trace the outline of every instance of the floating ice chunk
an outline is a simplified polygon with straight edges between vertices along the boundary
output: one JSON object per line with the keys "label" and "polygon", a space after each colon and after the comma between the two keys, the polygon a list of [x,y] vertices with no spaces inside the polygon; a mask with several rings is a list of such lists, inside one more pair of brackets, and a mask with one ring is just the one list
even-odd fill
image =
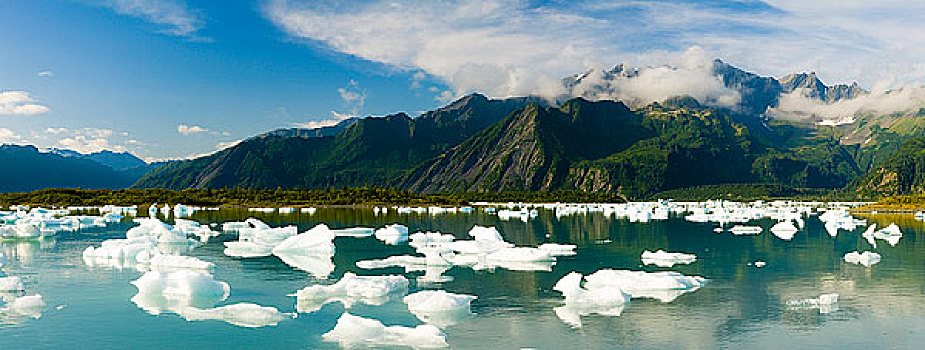
{"label": "floating ice chunk", "polygon": [[868,267],[878,263],[881,259],[880,254],[874,252],[866,251],[862,253],[858,253],[857,251],[853,251],[848,253],[844,255],[844,261],[854,264],[859,264]]}
{"label": "floating ice chunk", "polygon": [[766,266],[767,263],[764,261],[762,261],[758,260],[760,261],[756,261],[752,264],[757,268],[761,268],[765,266]]}
{"label": "floating ice chunk", "polygon": [[138,279],[131,282],[138,290],[138,294],[132,299],[139,307],[152,314],[156,315],[166,311],[178,313],[187,307],[193,306],[198,307],[210,307],[215,303],[226,299],[230,293],[230,288],[227,283],[214,280],[210,274],[188,270],[181,270],[172,272],[147,272]]}
{"label": "floating ice chunk", "polygon": [[643,264],[648,265],[652,264],[661,267],[671,267],[677,264],[689,264],[696,261],[696,255],[677,252],[673,253],[660,250],[653,252],[646,250],[642,253],[641,258]]}
{"label": "floating ice chunk", "polygon": [[286,314],[273,307],[262,306],[251,303],[239,303],[208,309],[203,309],[191,307],[182,310],[181,315],[188,321],[216,320],[226,322],[238,326],[252,328],[256,328],[276,325],[287,318],[295,317],[295,314]]}
{"label": "floating ice chunk", "polygon": [[214,263],[204,261],[194,257],[175,255],[156,254],[148,257],[143,253],[139,255],[139,263],[147,264],[150,269],[154,271],[169,271],[185,269],[189,269],[205,271],[209,271],[214,267]]}
{"label": "floating ice chunk", "polygon": [[375,237],[380,240],[390,245],[394,245],[408,240],[408,229],[406,226],[398,224],[394,224],[375,230]]}
{"label": "floating ice chunk", "polygon": [[207,226],[203,226],[197,222],[191,220],[181,219],[175,219],[174,227],[185,234],[197,237],[203,243],[207,243],[210,238],[216,237],[221,233],[213,230]]}
{"label": "floating ice chunk", "polygon": [[374,347],[393,347],[397,346],[417,348],[439,348],[448,347],[445,334],[438,328],[432,325],[420,325],[416,327],[392,326],[386,326],[378,320],[355,316],[345,312],[341,315],[333,329],[322,336],[324,340],[337,342],[344,348],[353,348],[357,346]]}
{"label": "floating ice chunk", "polygon": [[383,259],[365,260],[357,261],[356,263],[357,267],[365,269],[376,269],[392,267],[402,267],[406,269],[406,271],[413,271],[418,270],[418,267],[423,267],[427,265],[427,258],[425,257],[412,256],[408,255],[401,255],[397,256],[390,256]]}
{"label": "floating ice chunk", "polygon": [[609,316],[619,316],[630,301],[631,295],[625,293],[620,285],[616,283],[605,285],[600,285],[594,288],[582,287],[581,284],[583,276],[576,272],[572,272],[561,278],[552,289],[561,292],[565,298],[565,305],[554,309],[558,317],[569,325],[576,327],[581,327],[580,315],[599,314]]}
{"label": "floating ice chunk", "polygon": [[798,231],[797,227],[790,221],[781,221],[774,225],[770,230],[775,236],[783,240],[787,241],[791,240]]}
{"label": "floating ice chunk", "polygon": [[11,276],[7,277],[0,277],[0,293],[20,292],[25,290],[24,285],[20,278],[17,276]]}
{"label": "floating ice chunk", "polygon": [[536,248],[528,247],[512,247],[510,248],[503,248],[487,254],[486,259],[490,262],[553,262],[556,260],[548,251]]}
{"label": "floating ice chunk", "polygon": [[797,300],[791,300],[786,303],[787,306],[792,309],[819,309],[821,314],[827,314],[838,310],[837,304],[839,295],[835,293],[831,293],[829,294],[823,294],[816,298]]}
{"label": "floating ice chunk", "polygon": [[307,272],[318,279],[325,279],[334,271],[335,267],[332,255],[311,255],[293,254],[286,252],[281,252],[277,254],[274,254],[286,264],[294,268]]}
{"label": "floating ice chunk", "polygon": [[41,295],[36,294],[36,295],[17,297],[9,303],[8,309],[16,314],[29,317],[36,319],[40,318],[44,309],[45,309],[46,305]]}
{"label": "floating ice chunk", "polygon": [[875,248],[877,247],[877,239],[886,241],[892,246],[896,245],[902,237],[902,233],[896,224],[892,223],[887,227],[880,230],[876,230],[876,224],[870,225],[862,235],[867,241],[870,244]]}
{"label": "floating ice chunk", "polygon": [[351,228],[336,229],[330,230],[338,237],[365,237],[373,235],[376,229],[365,227],[353,227]]}
{"label": "floating ice chunk", "polygon": [[239,241],[231,241],[229,242],[224,242],[225,248],[223,252],[225,255],[233,257],[245,258],[266,257],[272,255],[273,245],[266,245],[253,242]]}
{"label": "floating ice chunk", "polygon": [[311,215],[315,214],[317,210],[317,208],[311,207],[302,207],[304,208],[300,208],[300,213],[305,213]]}
{"label": "floating ice chunk", "polygon": [[397,275],[375,276],[360,276],[347,272],[337,283],[330,285],[315,285],[306,287],[296,292],[297,302],[297,311],[302,312],[313,312],[318,310],[324,305],[331,302],[341,302],[347,309],[357,302],[372,305],[380,305],[399,295],[403,295],[407,290],[409,283],[405,277]]}
{"label": "floating ice chunk", "polygon": [[409,238],[410,240],[409,245],[417,249],[428,247],[443,247],[455,240],[455,237],[451,234],[443,234],[439,232],[417,232],[410,235]]}
{"label": "floating ice chunk", "polygon": [[99,247],[88,246],[83,252],[83,259],[86,265],[91,266],[99,266],[110,267],[120,269],[127,267],[134,267],[139,261],[139,256],[151,256],[156,254],[157,248],[157,244],[153,237],[145,236],[128,239],[113,239],[102,241]]}
{"label": "floating ice chunk", "polygon": [[728,230],[735,235],[756,235],[760,234],[763,230],[761,226],[756,226],[736,225]]}
{"label": "floating ice chunk", "polygon": [[450,293],[440,290],[424,290],[408,295],[402,299],[408,306],[409,310],[423,322],[443,327],[455,324],[466,318],[471,317],[472,313],[470,307],[471,302],[477,298],[476,296]]}
{"label": "floating ice chunk", "polygon": [[698,276],[688,276],[672,271],[653,272],[622,270],[603,269],[585,277],[586,282],[585,287],[591,289],[613,286],[620,287],[625,293],[629,294],[634,298],[651,298],[666,302],[671,302],[681,295],[690,292],[696,291],[708,282],[705,278]]}
{"label": "floating ice chunk", "polygon": [[291,255],[307,255],[326,256],[335,254],[335,246],[333,242],[335,235],[327,226],[321,224],[303,233],[287,238],[275,246],[272,250],[273,254],[287,253]]}
{"label": "floating ice chunk", "polygon": [[506,243],[497,229],[493,227],[485,227],[476,225],[467,233],[475,240],[481,242],[489,242]]}
{"label": "floating ice chunk", "polygon": [[539,246],[538,245],[538,249],[548,252],[552,256],[571,256],[576,254],[575,250],[577,246],[569,244],[564,244],[546,243]]}

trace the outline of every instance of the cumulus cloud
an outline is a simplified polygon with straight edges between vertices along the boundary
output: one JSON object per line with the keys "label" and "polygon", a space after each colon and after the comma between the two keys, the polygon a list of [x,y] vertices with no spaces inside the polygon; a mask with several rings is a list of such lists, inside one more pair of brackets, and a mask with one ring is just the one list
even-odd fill
{"label": "cumulus cloud", "polygon": [[49,108],[37,102],[34,97],[27,92],[23,91],[2,91],[0,94],[0,115],[32,115],[41,114],[49,112]]}
{"label": "cumulus cloud", "polygon": [[45,70],[37,73],[38,76],[41,77],[53,77],[54,75],[53,71]]}
{"label": "cumulus cloud", "polygon": [[120,14],[139,18],[162,27],[160,31],[166,34],[182,37],[195,38],[197,32],[203,28],[204,22],[201,15],[197,12],[189,8],[186,1],[182,0],[104,0],[101,4],[110,8]]}
{"label": "cumulus cloud", "polygon": [[677,66],[666,66],[635,68],[628,74],[609,75],[602,70],[597,69],[591,70],[581,77],[580,81],[569,91],[570,95],[583,97],[592,100],[621,100],[637,106],[663,101],[671,97],[688,95],[707,105],[727,107],[735,107],[740,99],[739,93],[726,87],[720,77],[714,75],[711,56],[702,49],[694,47],[688,50],[680,57]]}
{"label": "cumulus cloud", "polygon": [[[446,83],[451,90],[437,92],[445,99],[476,90],[494,97],[533,95],[549,97],[562,95],[561,77],[630,60],[640,66],[657,66],[677,60],[689,47],[700,47],[736,65],[764,75],[781,76],[792,72],[815,71],[829,82],[857,82],[870,87],[885,77],[892,77],[890,89],[925,82],[925,24],[918,15],[925,10],[925,2],[862,0],[846,2],[834,0],[700,1],[688,0],[674,1],[646,0],[619,2],[580,0],[565,2],[537,2],[513,0],[453,1],[372,0],[363,2],[326,0],[270,0],[264,11],[267,18],[294,37],[317,43],[334,51],[385,64],[408,73],[422,72]],[[655,67],[640,81],[656,85],[622,87],[621,96],[644,99],[687,90],[686,94],[725,103],[735,97],[721,92],[713,82],[697,83],[701,71],[681,68],[676,70]],[[666,79],[682,81],[665,87]]]}
{"label": "cumulus cloud", "polygon": [[798,120],[804,120],[808,119],[826,125],[832,125],[853,122],[856,118],[869,114],[881,115],[909,111],[925,107],[925,87],[909,87],[885,91],[877,91],[851,99],[846,99],[831,103],[827,103],[807,97],[799,90],[781,97],[778,107],[771,112],[782,118]]}
{"label": "cumulus cloud", "polygon": [[200,126],[194,125],[189,125],[181,124],[177,126],[177,132],[183,135],[190,135],[202,133],[210,131],[208,129]]}
{"label": "cumulus cloud", "polygon": [[6,144],[17,143],[22,141],[22,137],[14,132],[14,131],[8,128],[4,128],[0,127],[0,144]]}
{"label": "cumulus cloud", "polygon": [[48,134],[57,135],[67,133],[69,132],[69,129],[62,127],[48,127],[44,130],[46,134]]}

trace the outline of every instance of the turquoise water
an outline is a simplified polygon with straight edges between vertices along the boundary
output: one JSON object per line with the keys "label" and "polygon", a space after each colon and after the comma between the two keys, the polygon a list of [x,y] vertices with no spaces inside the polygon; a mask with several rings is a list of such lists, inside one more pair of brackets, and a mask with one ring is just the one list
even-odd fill
{"label": "turquoise water", "polygon": [[[450,292],[478,295],[471,308],[476,315],[444,328],[450,348],[473,349],[749,348],[920,348],[925,341],[925,248],[921,239],[923,224],[908,217],[872,217],[882,226],[896,221],[905,234],[894,248],[885,243],[873,250],[857,232],[844,232],[833,240],[815,217],[788,243],[766,232],[756,237],[713,233],[713,224],[691,223],[677,217],[665,222],[631,223],[594,214],[557,218],[546,210],[529,222],[499,220],[496,216],[480,213],[432,216],[419,214],[374,216],[370,208],[320,208],[316,214],[263,214],[238,210],[198,213],[192,218],[203,223],[234,221],[256,216],[273,226],[296,224],[302,231],[322,222],[333,228],[359,226],[378,227],[397,222],[416,230],[436,230],[463,238],[473,225],[497,226],[506,240],[521,246],[549,242],[578,244],[577,256],[560,257],[551,272],[495,270],[483,272],[457,266],[446,273],[454,279],[438,286]],[[119,238],[134,224],[126,221],[103,228],[60,234],[54,239],[37,242],[2,242],[0,247],[9,260],[3,270],[24,280],[28,294],[41,293],[48,307],[39,319],[0,316],[0,349],[43,348],[107,349],[116,348],[194,348],[198,347],[308,349],[340,348],[339,344],[322,341],[322,334],[332,329],[345,307],[336,303],[265,328],[244,328],[218,321],[189,322],[175,314],[149,315],[129,300],[138,292],[129,282],[143,275],[138,270],[87,267],[81,255],[85,248],[106,239]],[[400,268],[365,270],[356,268],[355,261],[414,253],[408,245],[388,246],[373,238],[337,237],[334,273],[322,281],[282,263],[277,257],[237,259],[224,256],[222,241],[235,238],[222,236],[188,254],[217,264],[212,276],[231,285],[231,296],[218,306],[247,301],[295,313],[295,298],[287,295],[312,284],[331,284],[349,270],[361,275],[404,274],[412,280],[411,292],[424,288],[413,283],[419,273],[406,273]],[[635,298],[620,316],[583,315],[581,329],[570,326],[558,318],[552,308],[562,305],[562,296],[550,288],[570,270],[589,274],[601,268],[655,271],[668,270],[707,277],[710,283],[669,303]],[[376,306],[358,304],[349,309],[352,314],[378,319],[387,325],[415,326],[421,323],[400,300]],[[640,253],[648,248],[697,254],[697,262],[668,269],[641,265]],[[822,293],[839,293],[837,310],[822,314],[819,309],[787,307],[788,301],[819,297]],[[843,263],[844,252],[874,250],[883,256],[882,262],[869,268]],[[759,259],[768,263],[760,269],[749,264]],[[767,230],[774,222],[760,221]]]}

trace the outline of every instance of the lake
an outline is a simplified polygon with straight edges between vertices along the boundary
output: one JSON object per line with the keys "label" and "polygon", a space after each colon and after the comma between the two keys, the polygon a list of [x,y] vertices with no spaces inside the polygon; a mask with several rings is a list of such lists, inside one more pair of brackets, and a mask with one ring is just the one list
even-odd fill
{"label": "lake", "polygon": [[[917,240],[925,225],[908,216],[874,215],[865,218],[883,227],[895,221],[905,234],[895,247],[883,242],[874,250],[860,235],[864,228],[830,237],[817,217],[806,218],[806,226],[790,241],[782,241],[767,231],[775,222],[768,220],[752,222],[766,228],[757,236],[734,236],[727,232],[714,233],[715,224],[689,222],[680,217],[645,223],[633,223],[597,213],[559,217],[542,208],[534,219],[504,221],[484,211],[438,215],[389,213],[374,215],[371,208],[319,208],[316,213],[260,213],[239,209],[196,212],[191,218],[201,223],[218,223],[256,217],[272,226],[297,225],[301,232],[321,222],[335,229],[356,226],[379,227],[394,223],[404,224],[412,231],[441,231],[463,239],[474,225],[495,226],[506,240],[520,246],[535,246],[547,242],[577,244],[576,255],[559,257],[550,271],[478,270],[456,266],[443,273],[453,279],[442,283],[416,283],[423,272],[405,272],[403,268],[359,269],[355,262],[414,252],[407,244],[387,245],[373,237],[336,237],[335,270],[324,280],[285,264],[277,257],[242,259],[225,256],[223,242],[237,239],[232,235],[221,235],[187,254],[214,263],[213,278],[230,284],[230,296],[216,306],[245,302],[275,307],[284,312],[296,313],[296,298],[289,295],[309,285],[336,283],[346,271],[362,275],[402,274],[411,280],[410,292],[432,288],[479,297],[470,304],[474,315],[441,325],[449,345],[456,349],[582,349],[827,348],[850,349],[885,348],[920,348],[925,341],[925,241]],[[0,246],[8,261],[3,269],[7,275],[21,277],[28,294],[42,294],[47,307],[39,318],[0,316],[0,348],[150,349],[177,348],[212,348],[337,349],[340,344],[323,340],[321,335],[331,330],[346,307],[336,302],[272,326],[249,329],[220,321],[189,321],[173,313],[150,314],[131,301],[138,291],[130,282],[144,274],[136,269],[88,266],[81,255],[86,248],[107,239],[120,238],[135,224],[127,219],[109,226],[64,233],[39,241],[3,241]],[[603,268],[655,271],[676,271],[686,275],[706,277],[708,284],[666,303],[655,299],[632,299],[619,316],[581,315],[579,325],[562,321],[555,309],[563,305],[563,296],[551,287],[572,270],[586,275]],[[422,323],[400,298],[380,305],[355,304],[348,310],[351,314],[380,320],[386,325],[416,326]],[[641,264],[641,252],[658,249],[697,255],[695,263],[667,268]],[[869,250],[882,254],[881,263],[868,267],[843,262],[844,253]],[[837,292],[838,303],[824,308],[808,306],[799,301]],[[754,262],[763,260],[767,265],[759,269]]]}

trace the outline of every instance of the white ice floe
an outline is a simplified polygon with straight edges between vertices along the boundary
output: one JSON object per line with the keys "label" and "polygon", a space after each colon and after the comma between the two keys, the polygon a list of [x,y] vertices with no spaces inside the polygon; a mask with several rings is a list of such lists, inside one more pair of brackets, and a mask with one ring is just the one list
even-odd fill
{"label": "white ice floe", "polygon": [[25,290],[24,285],[20,278],[17,276],[10,276],[8,277],[0,277],[0,293],[7,293],[20,292]]}
{"label": "white ice floe", "polygon": [[763,228],[759,226],[736,225],[729,229],[732,234],[737,235],[756,235],[760,234],[763,230]]}
{"label": "white ice floe", "polygon": [[447,347],[446,336],[440,329],[432,325],[420,325],[415,327],[395,326],[386,326],[378,320],[352,315],[346,312],[341,315],[333,329],[322,336],[324,340],[339,343],[343,348],[366,347],[400,347],[423,348],[440,348]]}
{"label": "white ice floe", "polygon": [[707,279],[699,276],[687,276],[677,272],[669,271],[653,272],[622,270],[602,269],[585,277],[585,288],[592,289],[616,286],[621,288],[625,293],[629,294],[634,298],[651,298],[666,302],[671,302],[681,295],[698,290],[707,283]]}
{"label": "white ice floe", "polygon": [[306,287],[296,292],[298,312],[313,312],[318,310],[327,303],[336,302],[342,303],[346,309],[358,302],[371,305],[380,305],[394,298],[405,294],[410,284],[405,277],[398,275],[372,276],[360,276],[347,272],[337,283],[330,285],[315,285]]}
{"label": "white ice floe", "polygon": [[233,222],[223,224],[223,230],[228,231],[236,231],[238,234],[238,241],[224,242],[225,247],[224,254],[230,256],[244,258],[264,257],[272,255],[274,249],[277,245],[298,234],[298,230],[296,226],[279,227],[273,228],[258,220],[254,219],[249,219],[242,223]]}
{"label": "white ice floe", "polygon": [[330,230],[338,237],[365,237],[373,235],[376,229],[365,227],[350,227],[352,228],[334,229]]}
{"label": "white ice floe", "polygon": [[765,261],[761,261],[760,260],[756,261],[752,264],[757,268],[761,268],[765,266],[766,266],[767,263]]}
{"label": "white ice floe", "polygon": [[202,309],[194,307],[189,307],[182,310],[181,315],[188,321],[216,320],[243,327],[256,328],[270,326],[276,326],[279,322],[289,318],[294,318],[297,314],[286,314],[273,307],[263,306],[251,303],[238,303],[214,308]]}
{"label": "white ice floe", "polygon": [[220,232],[212,230],[210,227],[202,225],[195,221],[183,219],[175,219],[174,227],[189,236],[195,236],[203,243],[207,243],[209,239],[219,236]]}
{"label": "white ice floe", "polygon": [[410,312],[414,314],[417,318],[426,323],[444,327],[455,324],[462,320],[470,317],[473,315],[470,308],[471,302],[478,297],[471,295],[449,293],[441,290],[424,290],[408,295],[402,299],[408,306]]}
{"label": "white ice floe", "polygon": [[153,237],[138,237],[129,239],[113,239],[102,241],[99,247],[88,246],[83,252],[83,259],[87,266],[100,266],[117,268],[134,267],[139,261],[140,256],[153,256],[157,250],[157,243]]}
{"label": "white ice floe", "polygon": [[619,316],[630,301],[631,295],[624,292],[622,287],[617,283],[588,287],[586,282],[583,288],[581,284],[583,277],[580,273],[572,272],[561,278],[552,289],[561,292],[565,298],[565,305],[554,309],[558,317],[568,324],[575,327],[582,327],[580,316],[592,314],[598,314],[608,316]]}
{"label": "white ice floe", "polygon": [[872,224],[862,235],[867,241],[870,244],[875,248],[877,247],[877,239],[885,241],[892,246],[896,245],[902,237],[902,233],[899,228],[895,223],[892,223],[885,228],[880,230],[876,230],[876,224]]}
{"label": "white ice floe", "polygon": [[194,257],[175,255],[155,254],[151,256],[147,256],[143,253],[138,256],[140,264],[144,264],[153,271],[172,271],[184,269],[189,269],[205,271],[209,271],[214,267],[214,263],[205,261]]}
{"label": "white ice floe", "polygon": [[289,266],[311,273],[315,277],[321,279],[326,278],[335,268],[332,259],[336,249],[334,243],[335,233],[325,225],[319,224],[306,232],[290,237],[275,246],[272,250],[272,254],[278,257]]}
{"label": "white ice floe", "polygon": [[432,248],[443,247],[455,240],[455,237],[451,234],[443,234],[439,232],[417,232],[409,235],[409,246],[413,247],[417,249],[428,247]]}
{"label": "white ice floe", "polygon": [[826,230],[832,238],[836,237],[839,231],[843,229],[849,231],[853,231],[857,228],[866,224],[866,220],[860,219],[854,219],[847,210],[841,209],[831,209],[833,210],[828,210],[819,216],[819,220],[823,222]]}
{"label": "white ice floe", "polygon": [[230,295],[230,288],[227,283],[215,280],[210,274],[191,270],[181,270],[170,272],[147,272],[138,279],[131,282],[138,290],[138,294],[131,299],[137,305],[148,313],[156,315],[165,312],[181,313],[186,307],[210,307],[216,303],[224,300]]}
{"label": "white ice floe", "polygon": [[677,252],[667,252],[663,250],[659,250],[655,252],[645,250],[641,256],[642,263],[646,265],[655,265],[661,267],[671,267],[677,264],[690,264],[696,261],[696,255]]}
{"label": "white ice floe", "polygon": [[576,245],[566,244],[546,243],[536,247],[539,249],[547,252],[553,256],[571,256],[576,254],[575,250],[577,246]]}
{"label": "white ice floe", "polygon": [[376,238],[382,241],[387,244],[391,245],[395,245],[399,243],[404,242],[408,240],[408,234],[409,230],[406,226],[398,224],[392,224],[376,230],[374,234]]}
{"label": "white ice floe", "polygon": [[330,230],[326,225],[320,224],[311,229],[302,233],[287,238],[273,247],[272,253],[278,255],[282,253],[288,254],[326,256],[335,254],[335,247],[334,243],[335,233]]}
{"label": "white ice floe", "polygon": [[791,300],[786,303],[787,306],[792,309],[818,309],[821,314],[827,314],[838,310],[837,301],[838,303],[839,294],[833,293],[828,294],[823,294],[816,298],[812,298],[799,300]]}
{"label": "white ice floe", "polygon": [[7,314],[16,317],[16,316],[27,317],[37,319],[41,317],[46,305],[41,295],[35,295],[15,297],[8,301],[7,307],[0,307],[0,315]]}
{"label": "white ice floe", "polygon": [[771,227],[770,231],[777,237],[781,239],[786,241],[790,241],[798,231],[797,227],[790,221],[781,221]]}
{"label": "white ice floe", "polygon": [[844,255],[844,261],[854,264],[859,264],[868,267],[878,263],[881,259],[880,254],[874,252],[866,251],[862,253],[856,251],[848,253]]}

